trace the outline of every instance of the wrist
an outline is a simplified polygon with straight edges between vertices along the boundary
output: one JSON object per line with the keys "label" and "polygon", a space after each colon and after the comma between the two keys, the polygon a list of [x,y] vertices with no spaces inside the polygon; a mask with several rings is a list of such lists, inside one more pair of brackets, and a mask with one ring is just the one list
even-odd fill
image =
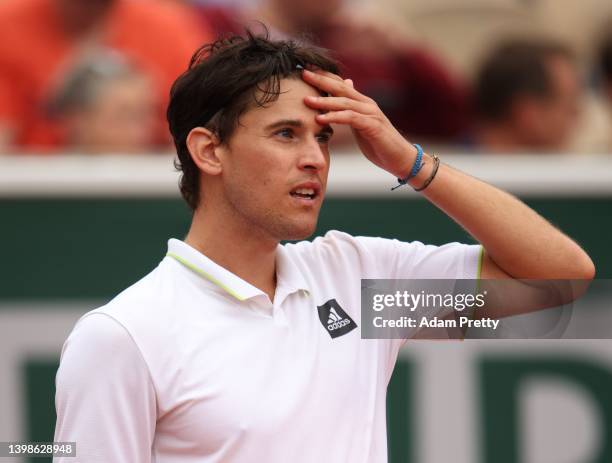
{"label": "wrist", "polygon": [[439,158],[435,155],[431,156],[425,153],[420,145],[415,144],[410,146],[412,153],[413,161],[403,161],[404,165],[404,172],[406,172],[406,165],[410,166],[408,173],[403,176],[398,176],[398,184],[391,189],[392,191],[404,185],[408,184],[417,192],[422,191],[427,188],[437,174],[440,164]]}
{"label": "wrist", "polygon": [[411,143],[407,143],[407,147],[402,150],[405,154],[404,158],[401,161],[401,165],[397,169],[393,171],[388,171],[393,175],[399,179],[403,179],[409,176],[417,159],[418,151],[417,145]]}
{"label": "wrist", "polygon": [[[424,152],[421,146],[417,144],[413,144],[415,145],[410,145],[412,150],[416,150],[416,155],[414,155],[414,160],[411,166],[410,170],[407,175],[403,176],[398,176],[398,185],[392,188],[392,191],[404,185],[408,184],[410,180],[416,178],[422,169],[424,165],[423,160]],[[403,165],[406,161],[402,161]]]}
{"label": "wrist", "polygon": [[434,166],[434,164],[432,156],[424,152],[422,162],[423,166],[415,177],[409,179],[408,183],[411,187],[416,188],[421,187],[430,175]]}

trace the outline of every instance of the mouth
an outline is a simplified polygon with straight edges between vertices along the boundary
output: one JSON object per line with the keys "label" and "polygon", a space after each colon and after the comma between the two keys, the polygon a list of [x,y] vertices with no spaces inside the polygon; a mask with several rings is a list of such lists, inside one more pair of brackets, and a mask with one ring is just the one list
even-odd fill
{"label": "mouth", "polygon": [[321,188],[319,184],[312,182],[307,182],[309,183],[304,183],[297,186],[290,191],[290,194],[292,197],[302,201],[309,202],[313,202],[319,197],[321,192]]}

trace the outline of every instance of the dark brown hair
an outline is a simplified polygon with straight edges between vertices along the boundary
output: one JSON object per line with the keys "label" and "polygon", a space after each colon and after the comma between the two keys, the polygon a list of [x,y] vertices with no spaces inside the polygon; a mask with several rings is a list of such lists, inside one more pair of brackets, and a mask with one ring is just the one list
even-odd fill
{"label": "dark brown hair", "polygon": [[174,166],[182,172],[180,183],[180,192],[193,211],[198,207],[200,195],[200,172],[191,157],[186,144],[187,135],[194,127],[205,127],[215,133],[222,144],[228,141],[239,122],[239,117],[253,105],[264,106],[278,99],[281,79],[290,77],[299,78],[301,68],[317,68],[338,74],[338,63],[328,55],[327,51],[313,46],[299,44],[293,40],[281,41],[270,40],[268,34],[256,35],[247,30],[245,37],[235,36],[220,39],[199,48],[192,57],[188,69],[174,83],[171,89],[167,118],[178,156]]}
{"label": "dark brown hair", "polygon": [[560,57],[572,62],[573,56],[569,48],[560,43],[551,40],[525,39],[517,39],[504,42],[496,47],[485,60],[478,71],[474,88],[474,101],[477,115],[484,120],[499,120],[506,117],[516,98],[522,96],[545,99],[553,95],[553,85],[549,70],[548,59]]}
{"label": "dark brown hair", "polygon": [[605,37],[601,42],[599,53],[599,60],[600,70],[602,74],[604,81],[608,84],[612,84],[612,33],[608,33]]}

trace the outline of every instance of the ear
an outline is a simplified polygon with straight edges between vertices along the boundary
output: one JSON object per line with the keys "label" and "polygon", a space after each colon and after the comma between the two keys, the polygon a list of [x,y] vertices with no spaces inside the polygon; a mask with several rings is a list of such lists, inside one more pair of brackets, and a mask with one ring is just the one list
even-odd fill
{"label": "ear", "polygon": [[202,127],[195,127],[189,133],[186,140],[186,144],[193,160],[200,170],[209,175],[219,175],[222,170],[222,165],[218,156],[217,150],[219,150],[220,143],[218,137],[211,131]]}

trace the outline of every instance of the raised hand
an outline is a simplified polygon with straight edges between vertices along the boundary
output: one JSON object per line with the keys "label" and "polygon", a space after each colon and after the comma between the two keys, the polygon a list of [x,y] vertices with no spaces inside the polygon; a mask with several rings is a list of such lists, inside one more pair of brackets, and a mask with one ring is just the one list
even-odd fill
{"label": "raised hand", "polygon": [[371,162],[397,177],[405,177],[410,171],[415,159],[417,151],[415,147],[404,138],[391,123],[374,100],[359,92],[354,88],[351,79],[343,80],[340,76],[327,72],[318,70],[314,71],[303,70],[303,81],[330,95],[317,97],[311,96],[305,97],[304,101],[307,106],[325,112],[316,116],[317,122],[324,124],[342,124],[350,126],[363,153]]}

